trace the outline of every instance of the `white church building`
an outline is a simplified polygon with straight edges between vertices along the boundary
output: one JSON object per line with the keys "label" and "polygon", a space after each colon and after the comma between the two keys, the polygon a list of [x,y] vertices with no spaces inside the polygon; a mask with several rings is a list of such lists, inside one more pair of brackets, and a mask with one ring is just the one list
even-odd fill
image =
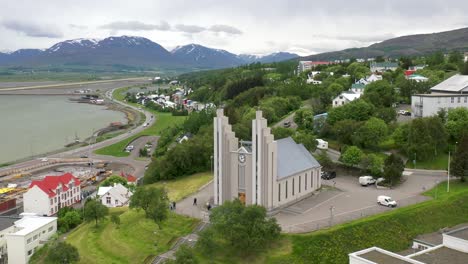
{"label": "white church building", "polygon": [[267,120],[263,118],[261,110],[256,112],[256,117],[252,122],[252,141],[238,141],[222,109],[217,109],[217,115],[214,119],[214,205],[221,205],[225,201],[238,198],[247,205],[255,204],[264,206],[268,211],[293,203],[309,196],[321,187],[321,166],[302,144],[298,144],[290,137],[278,140],[274,140],[271,130],[267,125]]}

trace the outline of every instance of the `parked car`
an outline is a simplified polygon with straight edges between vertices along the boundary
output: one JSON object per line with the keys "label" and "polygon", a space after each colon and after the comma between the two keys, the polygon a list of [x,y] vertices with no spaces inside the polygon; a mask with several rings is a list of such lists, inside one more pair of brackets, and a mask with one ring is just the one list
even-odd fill
{"label": "parked car", "polygon": [[134,146],[132,145],[128,145],[125,149],[126,152],[131,152],[134,148]]}
{"label": "parked car", "polygon": [[47,162],[48,160],[48,158],[46,157],[40,158],[40,161],[43,162]]}
{"label": "parked car", "polygon": [[84,154],[79,157],[81,158],[88,158],[88,155]]}
{"label": "parked car", "polygon": [[367,185],[375,184],[376,180],[371,176],[362,176],[360,177],[359,178],[359,183],[363,186],[369,186]]}
{"label": "parked car", "polygon": [[394,201],[391,197],[382,195],[381,195],[377,197],[377,202],[380,206],[381,205],[389,207],[396,207],[397,205],[396,201]]}
{"label": "parked car", "polygon": [[385,181],[385,178],[381,177],[376,180],[376,184],[377,184],[381,183]]}
{"label": "parked car", "polygon": [[336,172],[334,171],[322,171],[321,174],[321,178],[325,180],[329,180],[335,178],[336,178]]}
{"label": "parked car", "polygon": [[404,110],[399,110],[398,113],[399,115],[410,116],[411,116],[411,112]]}
{"label": "parked car", "polygon": [[291,125],[291,121],[286,121],[288,122],[284,122],[283,125],[285,127],[290,127]]}

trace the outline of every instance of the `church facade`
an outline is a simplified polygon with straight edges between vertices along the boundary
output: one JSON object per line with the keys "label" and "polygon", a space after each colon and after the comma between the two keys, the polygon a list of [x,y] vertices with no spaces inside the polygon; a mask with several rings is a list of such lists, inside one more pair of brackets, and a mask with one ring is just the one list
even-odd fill
{"label": "church facade", "polygon": [[239,141],[232,129],[222,109],[218,109],[214,122],[214,205],[221,205],[225,201],[238,198],[247,205],[254,204],[261,205],[270,210],[293,203],[308,196],[321,187],[321,166],[302,144],[298,144],[290,137],[278,140],[274,140],[271,130],[267,125],[267,120],[263,118],[261,110],[256,112],[256,117],[252,122],[252,141]]}

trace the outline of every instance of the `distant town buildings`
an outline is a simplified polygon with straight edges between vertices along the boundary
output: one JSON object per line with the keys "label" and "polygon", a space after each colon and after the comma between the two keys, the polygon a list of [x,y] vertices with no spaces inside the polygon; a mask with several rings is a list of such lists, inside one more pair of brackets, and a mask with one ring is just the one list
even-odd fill
{"label": "distant town buildings", "polygon": [[320,65],[327,65],[331,63],[327,61],[299,61],[298,70],[298,74],[302,73],[303,72],[311,70],[317,66]]}
{"label": "distant town buildings", "polygon": [[455,75],[431,88],[431,94],[417,94],[412,96],[411,99],[412,117],[424,117],[436,115],[441,109],[449,110],[448,109],[459,107],[468,107],[468,75]]}
{"label": "distant town buildings", "polygon": [[24,264],[28,263],[30,258],[50,237],[56,233],[57,229],[57,217],[45,217],[29,213],[23,213],[18,217],[0,216],[0,249],[1,263],[18,264]]}
{"label": "distant town buildings", "polygon": [[256,117],[252,122],[252,141],[239,141],[235,136],[227,117],[223,114],[223,109],[218,109],[214,122],[214,205],[221,205],[226,201],[238,198],[247,205],[253,204],[262,205],[269,211],[298,201],[311,195],[315,191],[321,187],[321,166],[302,144],[297,144],[291,137],[275,140],[261,111],[256,111]]}
{"label": "distant town buildings", "polygon": [[394,62],[390,62],[386,61],[387,62],[371,62],[370,65],[370,71],[374,73],[377,72],[384,72],[389,70],[391,71],[395,71],[398,67],[398,63]]}
{"label": "distant town buildings", "polygon": [[69,173],[59,176],[46,176],[43,180],[37,181],[32,181],[27,192],[23,194],[24,212],[31,213],[35,213],[41,215],[51,216],[56,214],[60,208],[70,206],[81,201],[81,195],[80,180]]}

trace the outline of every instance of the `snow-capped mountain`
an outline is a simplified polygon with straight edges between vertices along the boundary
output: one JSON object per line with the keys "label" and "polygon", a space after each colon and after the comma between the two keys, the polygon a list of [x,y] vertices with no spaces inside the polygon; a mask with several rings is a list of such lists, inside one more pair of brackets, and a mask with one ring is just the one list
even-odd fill
{"label": "snow-capped mountain", "polygon": [[131,36],[114,36],[102,39],[87,39],[83,38],[63,41],[55,44],[46,50],[30,49],[24,49],[9,53],[0,53],[0,66],[50,67],[95,66],[111,68],[177,68],[182,69],[205,68],[223,68],[236,66],[253,62],[269,62],[290,59],[298,55],[288,53],[277,53],[265,56],[245,55],[237,55],[224,50],[210,48],[196,44],[191,44],[177,47],[170,52],[158,44],[146,38]]}

